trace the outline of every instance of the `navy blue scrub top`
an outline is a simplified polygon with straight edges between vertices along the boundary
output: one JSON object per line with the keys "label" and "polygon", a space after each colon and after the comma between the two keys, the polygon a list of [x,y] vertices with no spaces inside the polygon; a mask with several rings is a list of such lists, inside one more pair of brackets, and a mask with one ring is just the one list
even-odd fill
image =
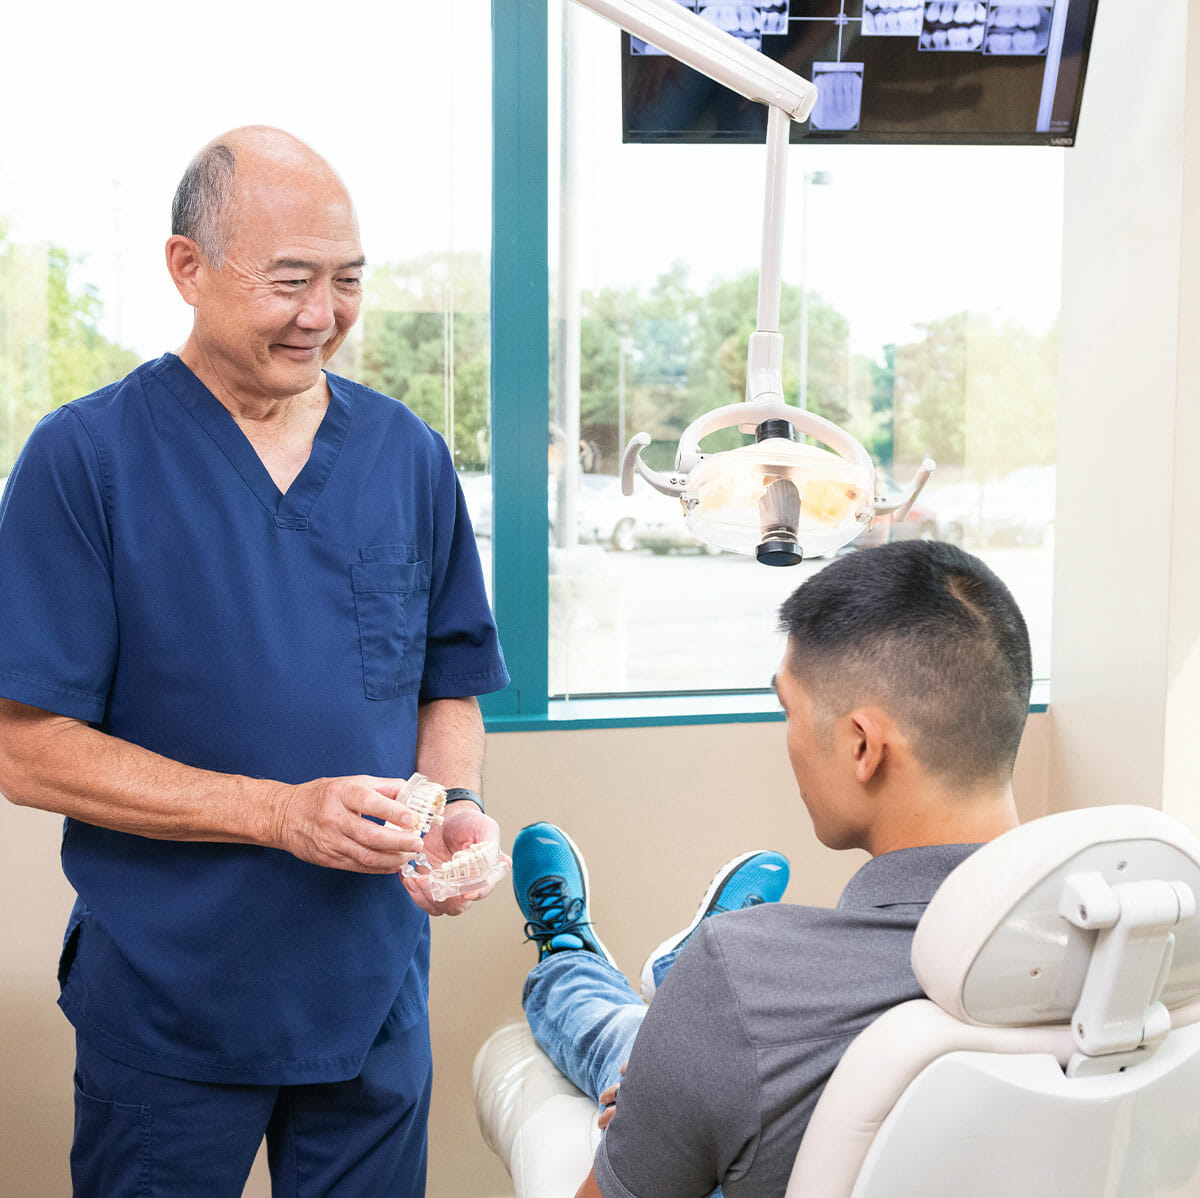
{"label": "navy blue scrub top", "polygon": [[[508,682],[466,509],[444,442],[401,403],[331,374],[332,397],[305,468],[282,496],[231,416],[178,358],[170,353],[105,389],[51,413],[36,427],[12,472],[0,513],[0,695],[99,726],[105,732],[198,768],[292,782],[357,773],[404,778],[414,770],[418,703],[500,690]],[[426,1011],[428,923],[395,876],[368,876],[311,866],[281,851],[250,846],[153,840],[66,821],[63,866],[78,895],[63,957],[61,1005],[78,1030],[102,1051],[131,1065],[193,1080],[261,1084],[297,1084],[353,1077],[385,1019],[411,1021]]]}

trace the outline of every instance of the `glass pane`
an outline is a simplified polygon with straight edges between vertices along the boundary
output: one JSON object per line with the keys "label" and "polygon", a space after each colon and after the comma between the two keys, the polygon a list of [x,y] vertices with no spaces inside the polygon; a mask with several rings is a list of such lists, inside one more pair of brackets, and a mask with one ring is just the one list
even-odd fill
{"label": "glass pane", "polygon": [[[653,438],[644,456],[657,470],[671,469],[679,435],[695,416],[744,399],[747,340],[755,324],[765,168],[764,147],[620,144],[620,40],[614,27],[568,5],[559,26],[550,37],[559,128],[552,133],[552,303],[556,310],[551,422],[551,694],[563,695],[757,688],[767,685],[783,646],[772,621],[777,604],[823,561],[778,570],[737,555],[709,553],[689,535],[675,502],[639,482],[633,499],[621,497],[618,477],[622,447],[639,430]],[[850,430],[871,453],[888,488],[906,487],[925,455],[938,461],[937,472],[903,526],[883,519],[856,546],[904,536],[932,536],[959,541],[985,558],[1011,586],[1030,624],[1037,677],[1048,673],[1052,551],[1058,309],[1063,151],[1022,148],[794,146],[789,153],[782,306],[785,395]],[[733,429],[704,442],[705,449],[730,448],[743,440]]]}
{"label": "glass pane", "polygon": [[[122,7],[119,22],[103,5],[72,12],[69,38],[54,7],[25,5],[6,15],[7,46],[54,46],[54,86],[47,88],[44,61],[10,51],[0,76],[0,103],[14,118],[0,126],[0,478],[6,476],[32,425],[42,413],[121,376],[139,362],[181,346],[191,321],[162,264],[172,193],[187,162],[207,139],[247,122],[279,125],[310,143],[338,169],[356,202],[368,264],[362,317],[330,366],[404,401],[448,439],[486,530],[490,508],[488,410],[488,315],[490,224],[490,6],[487,0],[447,0],[415,19],[412,7],[347,0],[331,25],[327,6],[292,4],[283,22],[274,8],[213,0],[202,18],[167,4],[132,3]],[[180,86],[180,59],[169,48],[185,49],[196,86]],[[236,30],[237,62],[231,61],[230,30]],[[97,87],[96,63],[111,64]]]}

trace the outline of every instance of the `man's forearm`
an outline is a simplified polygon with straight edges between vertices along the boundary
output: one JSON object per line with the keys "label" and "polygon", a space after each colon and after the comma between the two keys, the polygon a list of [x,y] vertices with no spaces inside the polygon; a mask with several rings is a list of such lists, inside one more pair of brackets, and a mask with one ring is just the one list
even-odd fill
{"label": "man's forearm", "polygon": [[50,811],[103,827],[157,839],[219,841],[269,844],[274,842],[279,806],[286,788],[278,783],[192,768],[97,730],[84,723],[9,701],[0,699],[0,792],[19,805]]}
{"label": "man's forearm", "polygon": [[318,866],[363,873],[398,873],[422,842],[412,829],[417,819],[397,797],[403,780],[363,776],[317,779],[295,785],[192,768],[98,731],[81,722],[0,699],[0,792],[16,804],[51,811],[97,826],[155,839],[241,843],[277,848]]}
{"label": "man's forearm", "polygon": [[421,773],[445,787],[464,787],[477,791],[481,789],[485,742],[484,725],[476,698],[435,699],[419,708],[416,768]]}

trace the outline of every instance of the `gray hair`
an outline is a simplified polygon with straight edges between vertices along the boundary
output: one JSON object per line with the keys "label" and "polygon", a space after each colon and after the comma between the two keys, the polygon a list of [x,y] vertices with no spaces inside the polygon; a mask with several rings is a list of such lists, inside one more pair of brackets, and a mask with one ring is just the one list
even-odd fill
{"label": "gray hair", "polygon": [[229,242],[228,210],[233,192],[236,156],[229,146],[218,143],[207,146],[196,155],[183,174],[172,201],[172,234],[185,236],[196,242],[204,256],[213,267],[218,269],[223,265]]}

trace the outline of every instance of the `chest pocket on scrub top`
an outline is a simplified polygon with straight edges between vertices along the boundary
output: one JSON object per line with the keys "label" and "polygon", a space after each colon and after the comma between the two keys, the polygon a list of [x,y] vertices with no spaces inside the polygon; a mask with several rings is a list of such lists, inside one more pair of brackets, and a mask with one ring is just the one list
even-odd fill
{"label": "chest pocket on scrub top", "polygon": [[[428,562],[419,560],[367,560],[350,565],[362,660],[366,698],[386,700],[414,692],[419,688],[423,672],[427,627],[430,574]],[[395,547],[385,551],[388,556],[415,555],[415,548]],[[364,557],[382,554],[379,549],[362,551]]]}

